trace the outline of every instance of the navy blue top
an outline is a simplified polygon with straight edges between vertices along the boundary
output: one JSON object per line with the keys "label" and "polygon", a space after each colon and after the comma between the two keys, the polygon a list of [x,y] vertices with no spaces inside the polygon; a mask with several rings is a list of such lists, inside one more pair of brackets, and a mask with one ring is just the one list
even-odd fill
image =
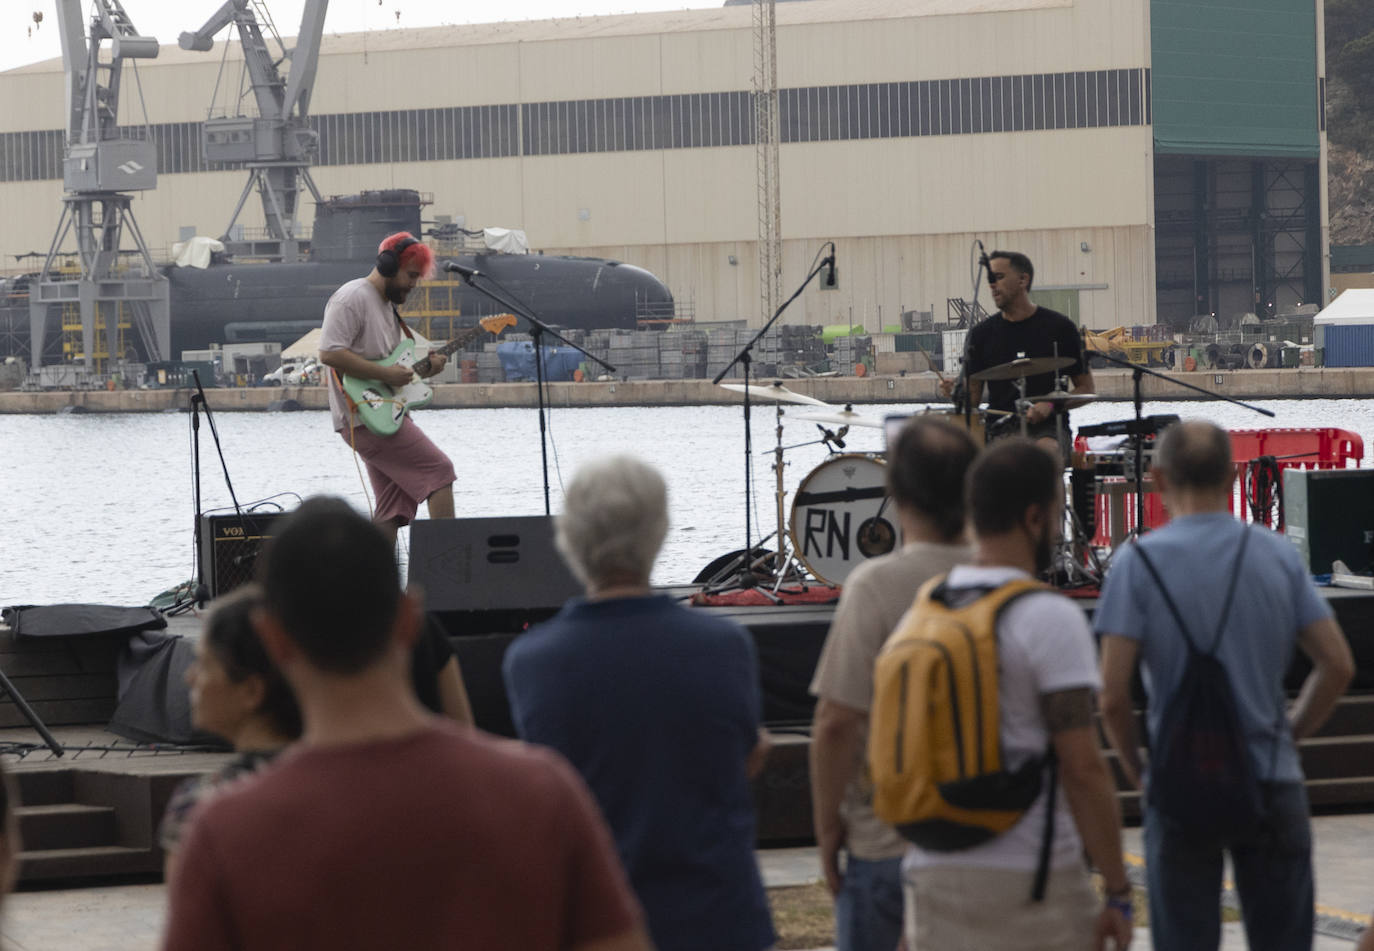
{"label": "navy blue top", "polygon": [[711,948],[720,951],[759,951],[776,943],[754,852],[755,821],[745,760],[757,741],[761,704],[756,652],[749,634],[736,623],[685,608],[664,595],[599,601],[571,600],[558,615],[517,638],[504,656],[503,671],[516,729],[522,738],[554,748],[568,758],[588,783],[611,827],[625,868],[645,911],[652,937],[660,951]]}

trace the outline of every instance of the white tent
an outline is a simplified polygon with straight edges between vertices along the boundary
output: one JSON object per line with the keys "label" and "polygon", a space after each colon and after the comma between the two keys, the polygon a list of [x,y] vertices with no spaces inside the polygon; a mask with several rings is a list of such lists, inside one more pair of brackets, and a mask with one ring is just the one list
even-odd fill
{"label": "white tent", "polygon": [[[282,351],[281,357],[284,362],[299,361],[314,356],[318,353],[321,333],[321,328],[314,328],[298,340]],[[413,331],[417,353],[426,353],[433,347],[432,343],[418,332]]]}
{"label": "white tent", "polygon": [[1323,351],[1325,367],[1355,367],[1374,366],[1374,289],[1348,289],[1341,294],[1327,307],[1318,313],[1314,319],[1314,345]]}
{"label": "white tent", "polygon": [[1329,305],[1318,313],[1314,319],[1314,325],[1351,325],[1374,324],[1374,289],[1365,289],[1349,289],[1343,292]]}

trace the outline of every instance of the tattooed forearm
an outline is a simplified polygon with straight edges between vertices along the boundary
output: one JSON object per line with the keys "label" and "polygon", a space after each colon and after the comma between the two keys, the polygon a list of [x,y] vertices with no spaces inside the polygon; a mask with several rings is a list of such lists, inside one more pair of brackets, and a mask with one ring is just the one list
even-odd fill
{"label": "tattooed forearm", "polygon": [[1091,725],[1094,701],[1092,687],[1079,687],[1054,692],[1041,695],[1041,710],[1050,733],[1054,734],[1062,731],[1087,727]]}

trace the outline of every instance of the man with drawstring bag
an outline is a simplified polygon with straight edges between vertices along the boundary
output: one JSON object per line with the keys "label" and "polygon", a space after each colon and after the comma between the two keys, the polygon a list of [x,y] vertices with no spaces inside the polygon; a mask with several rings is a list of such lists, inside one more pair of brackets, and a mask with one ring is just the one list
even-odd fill
{"label": "man with drawstring bag", "polygon": [[[1103,721],[1126,778],[1145,792],[1144,826],[1151,932],[1157,947],[1178,951],[1215,951],[1221,940],[1220,897],[1224,852],[1231,856],[1248,945],[1254,951],[1306,949],[1313,945],[1314,889],[1308,804],[1295,740],[1311,735],[1325,720],[1354,674],[1351,652],[1328,604],[1319,596],[1294,546],[1273,531],[1239,522],[1228,512],[1234,473],[1229,434],[1208,422],[1187,422],[1170,427],[1160,438],[1152,474],[1172,520],[1114,557],[1094,622],[1102,639]],[[1147,695],[1148,769],[1141,758],[1130,686],[1139,660]],[[1297,646],[1313,664],[1291,711],[1282,682]]]}
{"label": "man with drawstring bag", "polygon": [[[1033,579],[1048,566],[1062,516],[1062,470],[1052,452],[1017,437],[997,444],[981,455],[969,474],[968,501],[975,538],[975,560],[927,583],[877,659],[868,755],[876,813],[913,843],[903,862],[908,944],[913,951],[1086,951],[1129,946],[1131,935],[1131,889],[1122,861],[1119,806],[1092,722],[1098,668],[1090,631],[1081,608]],[[1104,879],[1105,897],[1097,897],[1084,862],[1084,852]]]}
{"label": "man with drawstring bag", "polygon": [[[386,437],[363,427],[339,380],[339,374],[380,381],[399,388],[412,380],[412,369],[402,365],[384,366],[377,362],[390,355],[409,332],[396,309],[420,281],[432,275],[435,260],[431,249],[407,232],[398,232],[382,240],[374,269],[367,276],[345,283],[330,298],[325,307],[318,359],[330,369],[329,401],[334,428],[364,461],[375,497],[373,519],[394,542],[398,528],[414,520],[420,503],[426,500],[431,518],[453,518],[454,512],[452,485],[456,475],[451,461],[406,414],[398,431]],[[442,371],[447,359],[440,353],[429,357],[429,377]]]}

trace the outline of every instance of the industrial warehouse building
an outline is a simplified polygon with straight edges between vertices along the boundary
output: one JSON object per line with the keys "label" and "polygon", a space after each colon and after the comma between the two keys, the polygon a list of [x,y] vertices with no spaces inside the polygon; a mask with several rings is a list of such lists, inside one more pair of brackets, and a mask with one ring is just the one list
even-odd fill
{"label": "industrial warehouse building", "polygon": [[[1026,251],[1035,262],[1038,298],[1092,327],[1188,321],[1195,314],[1279,313],[1326,296],[1326,191],[1321,0],[1251,0],[1242,19],[1205,0],[798,0],[777,5],[783,297],[802,282],[825,240],[838,246],[839,287],[809,290],[788,310],[788,323],[892,325],[908,310],[946,320],[949,300],[971,296],[974,242]],[[751,8],[744,5],[703,10],[325,36],[311,111],[321,142],[314,178],[325,195],[399,186],[433,194],[427,216],[524,229],[538,250],[615,258],[648,268],[699,321],[761,320],[758,262],[759,209],[751,86],[755,62]],[[127,125],[146,117],[158,145],[159,183],[132,204],[143,234],[156,252],[189,233],[221,235],[244,188],[244,170],[206,168],[199,133],[217,85],[238,83],[239,48],[188,53],[163,35],[161,54],[125,76],[121,117]],[[60,60],[0,73],[0,252],[7,272],[39,268],[61,212],[65,83]],[[251,201],[241,222],[261,227],[261,211]],[[126,0],[128,14],[138,23],[138,0]]]}

